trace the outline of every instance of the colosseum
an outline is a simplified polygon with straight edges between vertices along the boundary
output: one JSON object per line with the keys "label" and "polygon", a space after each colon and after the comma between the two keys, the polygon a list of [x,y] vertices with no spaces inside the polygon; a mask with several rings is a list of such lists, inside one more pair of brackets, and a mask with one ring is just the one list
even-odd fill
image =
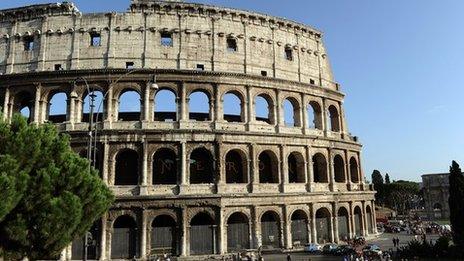
{"label": "colosseum", "polygon": [[[87,254],[89,259],[145,259],[167,252],[181,259],[204,259],[208,256],[222,256],[245,249],[280,250],[299,249],[308,243],[338,242],[354,236],[376,234],[373,187],[365,181],[361,163],[361,143],[349,132],[343,106],[344,93],[334,80],[321,31],[300,23],[259,13],[180,1],[132,0],[126,13],[82,13],[70,2],[33,5],[0,11],[0,98],[3,115],[7,120],[15,113],[22,113],[32,123],[53,122],[60,131],[70,134],[73,148],[84,157],[89,155],[102,178],[115,193],[116,201],[109,211],[92,227]],[[84,254],[83,239],[77,239],[62,253],[62,260],[82,259]]]}

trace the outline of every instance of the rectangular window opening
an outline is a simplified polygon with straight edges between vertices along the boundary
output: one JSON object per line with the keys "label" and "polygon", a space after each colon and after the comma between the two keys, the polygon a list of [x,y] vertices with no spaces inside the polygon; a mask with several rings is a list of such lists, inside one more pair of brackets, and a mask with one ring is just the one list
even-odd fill
{"label": "rectangular window opening", "polygon": [[310,79],[310,84],[315,84],[315,83],[314,79]]}
{"label": "rectangular window opening", "polygon": [[172,33],[164,32],[162,33],[161,34],[161,45],[163,46],[167,46],[171,47],[173,46],[173,42]]}
{"label": "rectangular window opening", "polygon": [[267,76],[267,71],[263,70],[261,72],[261,76]]}
{"label": "rectangular window opening", "polygon": [[285,51],[285,57],[288,61],[292,61],[293,60],[293,56],[291,48],[286,48]]}
{"label": "rectangular window opening", "polygon": [[91,40],[90,45],[94,47],[97,47],[101,45],[101,37],[100,33],[97,33],[93,32],[90,34]]}
{"label": "rectangular window opening", "polygon": [[60,64],[55,64],[54,67],[55,71],[58,71],[63,70],[62,65]]}
{"label": "rectangular window opening", "polygon": [[126,69],[134,69],[134,62],[126,62]]}
{"label": "rectangular window opening", "polygon": [[204,71],[205,69],[205,68],[204,64],[197,64],[196,67],[197,70],[200,71]]}
{"label": "rectangular window opening", "polygon": [[236,39],[232,38],[228,38],[227,41],[227,51],[232,52],[237,52],[238,48],[237,47],[237,43]]}
{"label": "rectangular window opening", "polygon": [[32,51],[34,48],[34,38],[30,36],[31,37],[25,37],[24,40],[24,50],[27,51]]}

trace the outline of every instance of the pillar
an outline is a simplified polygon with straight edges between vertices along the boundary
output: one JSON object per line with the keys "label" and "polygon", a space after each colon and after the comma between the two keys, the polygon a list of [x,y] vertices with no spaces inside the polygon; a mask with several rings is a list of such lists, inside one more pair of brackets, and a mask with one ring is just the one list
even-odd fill
{"label": "pillar", "polygon": [[367,219],[366,206],[365,201],[362,201],[362,209],[361,213],[362,217],[362,224],[363,228],[362,232],[363,236],[367,236],[368,234],[368,224]]}
{"label": "pillar", "polygon": [[354,216],[353,206],[353,202],[349,202],[349,221],[351,224],[350,238],[354,238],[354,237],[356,234],[356,226]]}
{"label": "pillar", "polygon": [[289,216],[290,212],[287,205],[286,205],[284,209],[284,237],[285,247],[286,249],[290,249],[293,247],[292,243],[291,224],[291,217]]}
{"label": "pillar", "polygon": [[[73,124],[80,121],[80,116],[83,114],[78,114],[76,113],[76,109],[78,108],[81,103],[78,101],[77,101],[78,99],[77,93],[74,91],[72,91],[69,96],[69,98],[67,102],[67,108],[68,106],[67,113],[67,121],[71,124]],[[76,116],[77,116],[79,120],[76,121]],[[77,107],[76,104],[76,102],[77,103]]]}
{"label": "pillar", "polygon": [[151,105],[150,100],[150,87],[151,89],[150,83],[151,82],[147,81],[144,86],[143,103],[143,121],[152,121],[153,117],[151,117],[151,111],[153,111],[154,110],[150,110]]}
{"label": "pillar", "polygon": [[183,193],[183,191],[185,188],[185,186],[189,184],[188,178],[187,175],[188,162],[186,152],[187,154],[186,143],[185,141],[181,141],[180,144],[180,179],[179,189],[180,193]]}
{"label": "pillar", "polygon": [[4,100],[3,107],[3,118],[5,121],[8,117],[9,113],[9,106],[10,94],[9,87],[6,87],[5,90]]}
{"label": "pillar", "polygon": [[278,131],[280,132],[279,128],[283,126],[284,126],[283,119],[284,119],[282,106],[281,105],[281,91],[278,89],[276,89],[276,95],[274,107],[273,106],[274,114],[273,112],[274,123],[277,127]]}
{"label": "pillar", "polygon": [[185,86],[182,82],[179,86],[180,98],[180,102],[178,102],[179,109],[178,110],[180,113],[180,121],[186,121],[189,119],[188,114],[188,100],[186,96],[186,93]]}
{"label": "pillar", "polygon": [[246,121],[248,125],[254,122],[255,118],[253,109],[255,105],[255,101],[252,95],[252,87],[247,85],[246,87],[247,93],[246,101],[247,109],[247,117]]}
{"label": "pillar", "polygon": [[330,238],[331,242],[335,243],[335,226],[334,219],[335,215],[332,210],[331,217],[329,218],[330,224],[329,223],[330,231]]}
{"label": "pillar", "polygon": [[311,204],[311,232],[312,230],[311,237],[311,242],[313,243],[317,243],[317,236],[316,219],[316,212],[315,205],[313,204]]}
{"label": "pillar", "polygon": [[374,234],[377,234],[378,233],[377,229],[376,218],[375,201],[373,199],[371,202],[371,208],[373,223],[373,230]]}
{"label": "pillar", "polygon": [[301,97],[301,103],[300,110],[301,116],[300,121],[301,123],[302,133],[305,134],[307,133],[308,125],[308,107],[307,102],[305,98],[305,96],[302,92]]}
{"label": "pillar", "polygon": [[108,176],[108,166],[110,165],[109,162],[109,146],[108,142],[105,137],[105,141],[103,143],[103,160],[102,164],[103,164],[102,174],[102,178],[106,185],[110,184],[109,183]]}
{"label": "pillar", "polygon": [[147,185],[148,187],[148,143],[146,139],[145,139],[141,142],[143,142],[142,147],[143,145],[142,160],[142,178],[140,190],[140,194],[144,195],[148,194]]}
{"label": "pillar", "polygon": [[330,131],[327,127],[327,112],[326,103],[325,99],[322,99],[322,106],[321,110],[322,122],[322,129],[324,132],[326,137],[328,135],[326,134]]}
{"label": "pillar", "polygon": [[313,165],[312,157],[309,146],[307,146],[305,147],[306,153],[307,163],[306,167],[307,171],[307,191],[311,192],[312,190],[314,175],[313,170],[314,172]]}
{"label": "pillar", "polygon": [[334,163],[332,150],[329,147],[328,152],[328,165],[329,181],[329,185],[330,191],[335,191],[336,187],[334,173]]}
{"label": "pillar", "polygon": [[255,207],[253,207],[253,214],[252,212],[254,231],[254,248],[259,248],[262,244],[261,233],[261,229],[260,222],[258,214],[258,209]]}
{"label": "pillar", "polygon": [[333,212],[332,210],[333,216],[333,233],[334,237],[333,240],[335,243],[339,243],[339,236],[338,219],[338,214],[337,209],[338,211],[338,205],[335,203],[333,203]]}
{"label": "pillar", "polygon": [[284,145],[280,145],[280,157],[279,155],[280,161],[280,173],[281,171],[280,180],[281,178],[280,183],[284,185],[289,183],[288,168],[288,160],[286,156],[286,146]]}
{"label": "pillar", "polygon": [[255,190],[259,183],[259,159],[257,158],[256,151],[256,144],[250,144],[249,146],[250,172],[250,176],[252,185],[253,193]]}
{"label": "pillar", "polygon": [[109,85],[108,88],[106,98],[106,116],[105,121],[109,122],[109,123],[113,122],[115,116],[113,110],[113,90],[111,85]]}
{"label": "pillar", "polygon": [[[34,104],[33,118],[33,122],[39,124],[41,123],[40,114],[40,103],[41,91],[42,87],[41,84],[36,84],[35,86],[36,88]],[[5,98],[6,100],[6,97]]]}
{"label": "pillar", "polygon": [[107,223],[108,215],[109,214],[105,213],[102,218],[101,236],[100,255],[100,260],[107,260]]}
{"label": "pillar", "polygon": [[142,218],[141,237],[141,241],[140,258],[144,260],[146,258],[147,254],[147,235],[148,219],[147,214],[144,209],[142,212]]}
{"label": "pillar", "polygon": [[358,162],[357,161],[358,165],[358,169],[359,181],[360,184],[364,184],[364,174],[361,161],[361,153],[359,150],[358,155],[358,160],[357,158]]}
{"label": "pillar", "polygon": [[187,210],[186,206],[185,208],[184,206],[181,211],[181,241],[180,239],[181,247],[181,256],[185,256],[189,255],[189,248],[188,235],[189,237],[188,229]]}
{"label": "pillar", "polygon": [[219,249],[219,254],[222,254],[220,255],[227,253],[227,226],[225,218],[223,209],[220,209],[219,214],[219,231],[218,235]]}

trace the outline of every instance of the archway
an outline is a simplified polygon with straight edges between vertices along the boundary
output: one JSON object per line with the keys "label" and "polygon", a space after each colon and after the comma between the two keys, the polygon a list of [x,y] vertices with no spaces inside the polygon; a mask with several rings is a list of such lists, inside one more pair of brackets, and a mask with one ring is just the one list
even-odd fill
{"label": "archway", "polygon": [[216,251],[215,243],[216,245],[216,228],[215,223],[212,217],[208,213],[201,212],[196,215],[190,222],[190,255],[199,255],[214,254]]}
{"label": "archway", "polygon": [[259,122],[264,122],[270,124],[274,124],[274,119],[272,104],[272,100],[268,95],[262,94],[255,97],[255,116],[256,116],[255,120]]}
{"label": "archway", "polygon": [[[101,121],[103,117],[103,111],[104,105],[105,105],[103,101],[104,97],[102,92],[97,90],[95,90],[92,95],[92,92],[87,94],[86,95],[83,100],[82,109],[82,122],[89,122],[90,120],[90,116],[91,96],[93,95],[94,102],[93,106],[93,120],[94,122]],[[98,119],[96,118],[97,114],[98,112]]]}
{"label": "archway", "polygon": [[292,214],[291,219],[291,227],[292,243],[293,247],[298,245],[303,246],[308,243],[308,218],[306,214],[303,210],[297,210]]}
{"label": "archway", "polygon": [[329,211],[325,208],[321,208],[316,211],[316,219],[317,241],[319,244],[323,244],[329,242],[331,242],[331,216]]}
{"label": "archway", "polygon": [[172,150],[168,148],[161,148],[154,154],[153,159],[153,163],[152,184],[177,184],[177,158],[176,153]]}
{"label": "archway", "polygon": [[334,174],[335,182],[342,183],[346,182],[345,181],[345,166],[343,158],[339,155],[335,155],[334,160]]}
{"label": "archway", "polygon": [[303,156],[298,152],[293,152],[289,154],[288,159],[288,174],[289,182],[292,183],[304,183],[305,181],[305,175],[304,171],[305,165]]}
{"label": "archway", "polygon": [[30,107],[26,106],[22,108],[21,107],[20,111],[19,111],[22,116],[26,118],[28,123],[32,122],[31,121],[31,111]]}
{"label": "archway", "polygon": [[[20,113],[23,117],[27,118],[28,123],[32,122],[33,118],[34,106],[35,101],[33,95],[32,96],[29,92],[23,91],[20,92],[16,94],[15,94],[14,98],[13,111],[16,113]],[[4,97],[0,97],[3,98],[4,100]]]}
{"label": "archway", "polygon": [[66,121],[67,115],[67,100],[68,98],[66,93],[62,92],[59,92],[52,95],[49,101],[48,119],[50,122],[57,123],[61,123]]}
{"label": "archway", "polygon": [[327,163],[324,155],[320,153],[316,153],[312,158],[313,164],[313,168],[314,182],[319,183],[328,183],[327,167]]}
{"label": "archway", "polygon": [[162,89],[157,91],[155,95],[154,104],[154,121],[177,121],[177,111],[176,94],[172,90],[168,89]]}
{"label": "archway", "polygon": [[223,100],[223,118],[228,122],[242,122],[245,120],[243,119],[242,104],[241,95],[238,94],[234,92],[229,92],[224,95]]}
{"label": "archway", "polygon": [[328,109],[329,119],[329,130],[331,130],[333,132],[339,132],[340,130],[340,124],[339,113],[336,107],[332,105],[330,105]]}
{"label": "archway", "polygon": [[367,227],[368,225],[367,230],[369,234],[373,234],[373,225],[374,225],[373,223],[371,207],[369,205],[367,206],[366,207],[366,215]]}
{"label": "archway", "polygon": [[442,205],[439,203],[435,203],[433,206],[433,212],[434,218],[439,219],[443,218],[442,217]]}
{"label": "archway", "polygon": [[358,165],[357,160],[353,157],[351,157],[349,162],[350,168],[351,182],[356,183],[358,183],[360,179],[359,178]]}
{"label": "archway", "polygon": [[211,154],[207,149],[203,148],[198,148],[193,150],[190,156],[190,183],[193,184],[210,183],[214,183],[214,174],[213,170],[214,162],[213,158]]}
{"label": "archway", "polygon": [[285,99],[283,104],[284,116],[284,122],[285,126],[290,127],[296,127],[300,126],[300,117],[299,119],[300,111],[299,113],[300,108],[297,100],[293,98],[289,98]]}
{"label": "archway", "polygon": [[225,166],[226,170],[226,183],[247,183],[246,159],[242,152],[238,150],[230,150],[226,155],[226,162]]}
{"label": "archway", "polygon": [[[92,226],[89,231],[92,237],[92,240],[88,241],[87,254],[87,259],[92,260],[98,260],[100,256],[100,252],[101,224],[101,220],[96,220]],[[71,250],[71,260],[83,260],[84,254],[84,237],[73,239]]]}
{"label": "archway", "polygon": [[269,150],[268,150],[261,152],[259,155],[259,182],[262,183],[277,183],[279,182],[278,171],[278,167],[277,158],[273,152]]}
{"label": "archway", "polygon": [[136,257],[137,239],[136,230],[137,232],[137,227],[136,223],[132,217],[127,215],[124,215],[117,218],[114,223],[113,227],[113,231],[111,239],[111,258],[116,259],[131,259]]}
{"label": "archway", "polygon": [[280,220],[279,216],[276,212],[272,211],[268,211],[262,215],[261,220],[261,228],[262,242],[262,246],[268,248],[280,248],[281,235],[280,234]]}
{"label": "archway", "polygon": [[309,104],[308,109],[308,113],[307,111],[308,117],[308,128],[323,130],[322,123],[322,112],[321,107],[318,102],[312,101]]}
{"label": "archway", "polygon": [[362,224],[362,212],[360,207],[358,206],[357,205],[354,209],[354,216],[355,234],[358,236],[362,236],[363,227]]}
{"label": "archway", "polygon": [[347,209],[344,207],[340,207],[338,211],[337,217],[338,227],[339,239],[344,241],[348,240],[349,236],[349,226],[348,219],[349,221],[348,213]]}
{"label": "archway", "polygon": [[121,93],[118,99],[119,103],[118,112],[118,121],[139,121],[141,113],[141,99],[140,94],[136,91],[128,89],[122,92]]}
{"label": "archway", "polygon": [[136,151],[129,149],[124,149],[118,153],[116,157],[115,172],[115,185],[137,185],[139,180],[139,163],[138,154]]}
{"label": "archway", "polygon": [[175,255],[177,254],[177,229],[176,222],[171,216],[165,215],[159,215],[154,219],[152,223],[151,238],[151,254],[158,254],[169,253]]}
{"label": "archway", "polygon": [[249,227],[249,221],[246,215],[239,212],[235,212],[229,217],[227,221],[227,252],[235,252],[250,248]]}
{"label": "archway", "polygon": [[210,99],[206,91],[201,90],[197,90],[197,91],[192,92],[189,97],[189,118],[190,120],[201,121],[208,121],[211,119],[210,116],[211,115],[210,108]]}

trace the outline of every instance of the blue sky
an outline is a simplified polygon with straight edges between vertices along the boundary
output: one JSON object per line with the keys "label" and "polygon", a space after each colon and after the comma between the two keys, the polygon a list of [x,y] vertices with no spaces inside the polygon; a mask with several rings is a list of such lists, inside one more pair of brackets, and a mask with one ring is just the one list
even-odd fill
{"label": "blue sky", "polygon": [[[369,179],[373,169],[378,169],[383,173],[388,172],[393,179],[419,180],[422,173],[447,172],[452,159],[464,165],[464,85],[463,81],[464,73],[464,1],[400,0],[379,1],[365,0],[289,0],[285,1],[273,0],[216,0],[198,0],[197,2],[257,11],[298,21],[312,26],[324,32],[326,44],[336,79],[342,86],[342,91],[347,95],[344,104],[350,132],[360,137],[363,146],[363,166]],[[79,9],[84,12],[125,11],[130,0],[76,0]],[[49,1],[1,0],[0,8],[6,8]]]}

